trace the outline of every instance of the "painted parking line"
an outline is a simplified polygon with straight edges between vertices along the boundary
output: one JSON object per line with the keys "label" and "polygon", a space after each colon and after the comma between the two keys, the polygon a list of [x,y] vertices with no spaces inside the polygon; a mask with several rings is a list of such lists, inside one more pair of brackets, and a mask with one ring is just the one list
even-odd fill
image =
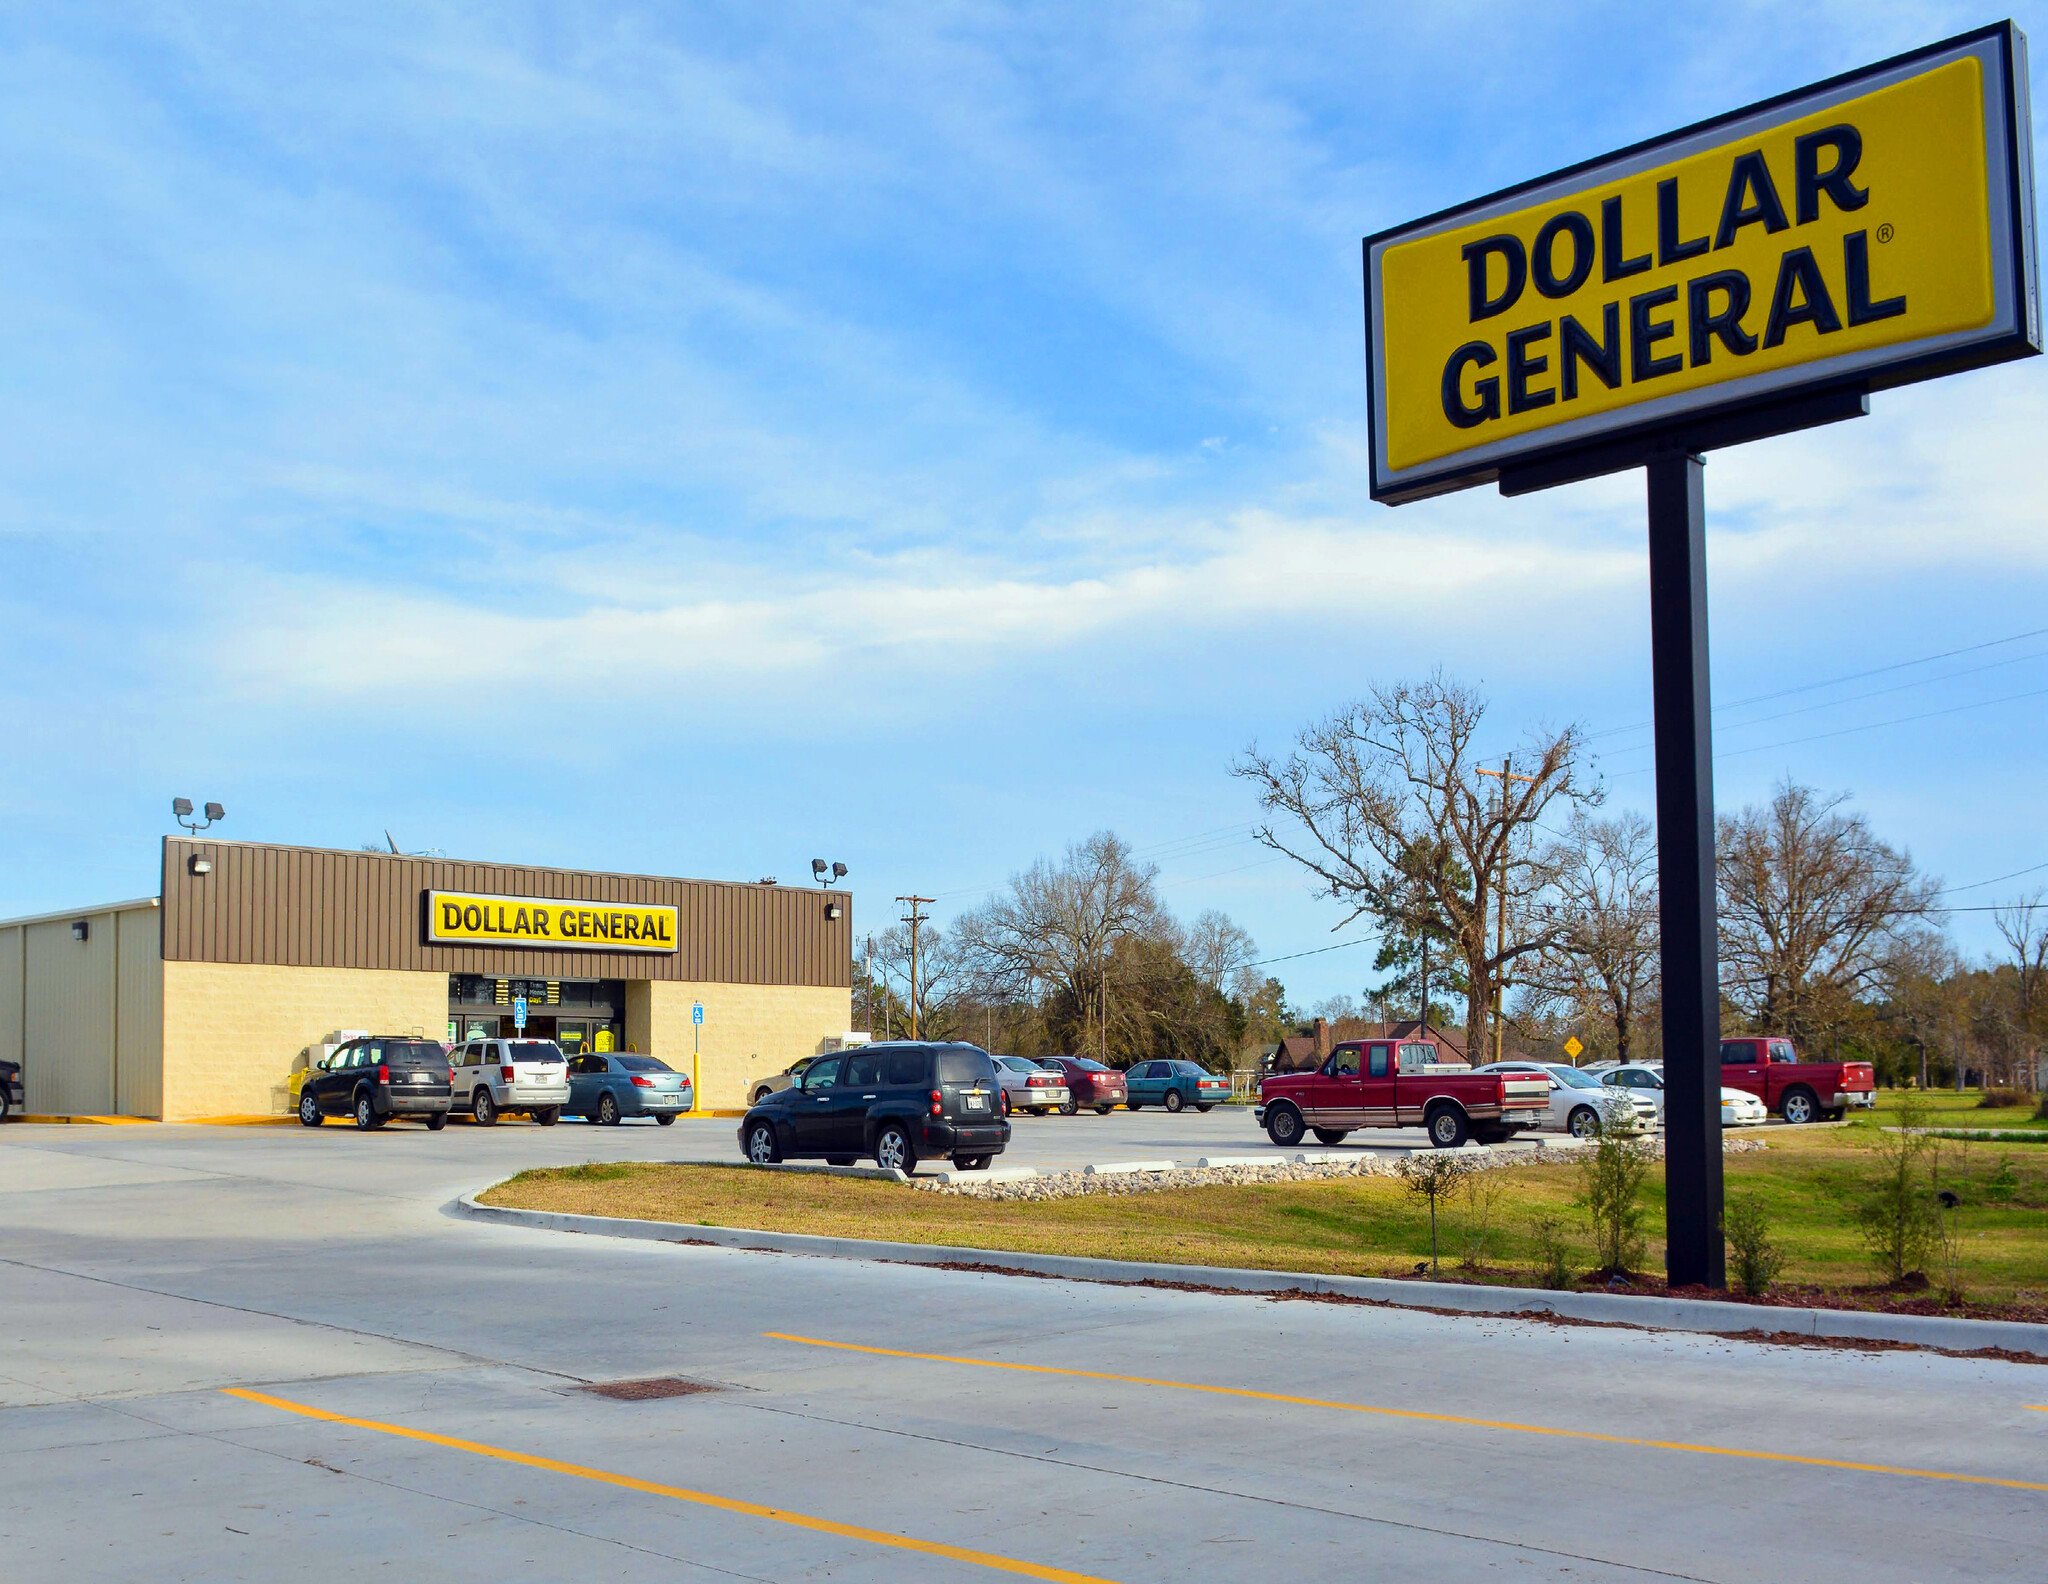
{"label": "painted parking line", "polygon": [[839,1538],[938,1557],[1057,1584],[1115,1584],[1103,1578],[938,1542],[850,1525],[772,1507],[385,1422],[352,1417],[243,1388],[223,1388],[225,1394],[307,1418],[367,1430],[533,1468],[800,1528]]}
{"label": "painted parking line", "polygon": [[2048,1483],[1800,1455],[1676,1442],[1345,1402],[1233,1387],[1102,1372],[890,1349],[767,1331],[763,1337],[806,1346],[912,1360],[1162,1388],[1431,1423],[1596,1442],[1649,1449],[2034,1491],[2048,1492]]}

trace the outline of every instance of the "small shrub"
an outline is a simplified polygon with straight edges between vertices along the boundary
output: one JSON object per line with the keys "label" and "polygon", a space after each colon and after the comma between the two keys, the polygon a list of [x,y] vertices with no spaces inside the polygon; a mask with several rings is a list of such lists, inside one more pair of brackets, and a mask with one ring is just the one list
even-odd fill
{"label": "small shrub", "polygon": [[1872,1160],[1854,1216],[1873,1264],[1886,1283],[1895,1285],[1923,1269],[1939,1233],[1934,1191],[1920,1169],[1935,1144],[1922,1133],[1932,1113],[1917,1093],[1905,1097],[1896,1114],[1898,1131],[1877,1130],[1869,1146]]}
{"label": "small shrub", "polygon": [[1452,1152],[1430,1150],[1403,1157],[1396,1164],[1396,1172],[1410,1192],[1428,1200],[1431,1232],[1431,1267],[1433,1274],[1438,1264],[1438,1206],[1473,1172],[1473,1162]]}
{"label": "small shrub", "polygon": [[1468,1176],[1465,1183],[1466,1218],[1464,1255],[1461,1263],[1468,1270],[1480,1268],[1485,1259],[1496,1212],[1504,1187],[1503,1174],[1497,1171],[1475,1171]]}
{"label": "small shrub", "polygon": [[2024,1103],[2025,1097],[2019,1090],[2010,1088],[1995,1089],[1987,1088],[1983,1093],[1977,1104],[1977,1109],[1993,1109],[2016,1108]]}
{"label": "small shrub", "polygon": [[1593,1150],[1580,1160],[1581,1202],[1589,1217],[1594,1242],[1597,1274],[1628,1275],[1640,1269],[1645,1259],[1647,1241],[1642,1229],[1647,1213],[1643,1192],[1655,1157],[1652,1149],[1629,1129],[1617,1126],[1603,1129]]}
{"label": "small shrub", "polygon": [[2001,1154],[1998,1168],[1983,1186],[1982,1193],[1987,1200],[1999,1203],[2008,1203],[2013,1199],[2018,1187],[2018,1180],[2009,1154]]}
{"label": "small shrub", "polygon": [[1563,1223],[1555,1216],[1543,1215],[1536,1220],[1533,1229],[1539,1263],[1539,1284],[1553,1290],[1568,1289],[1573,1285],[1572,1266],[1572,1249]]}
{"label": "small shrub", "polygon": [[1751,1296],[1762,1296],[1775,1280],[1784,1263],[1784,1254],[1770,1241],[1768,1220],[1760,1198],[1753,1195],[1736,1195],[1727,1200],[1723,1218],[1723,1230],[1732,1258],[1733,1274],[1740,1290]]}

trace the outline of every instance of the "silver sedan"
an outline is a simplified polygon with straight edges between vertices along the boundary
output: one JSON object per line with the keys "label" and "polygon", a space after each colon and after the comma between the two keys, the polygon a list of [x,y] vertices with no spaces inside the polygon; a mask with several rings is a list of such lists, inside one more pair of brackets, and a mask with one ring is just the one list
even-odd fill
{"label": "silver sedan", "polygon": [[1045,1115],[1051,1110],[1065,1106],[1071,1098],[1070,1090],[1063,1070],[1051,1070],[1030,1059],[1014,1056],[996,1056],[992,1058],[1001,1085],[1005,1111],[1026,1110],[1035,1115]]}

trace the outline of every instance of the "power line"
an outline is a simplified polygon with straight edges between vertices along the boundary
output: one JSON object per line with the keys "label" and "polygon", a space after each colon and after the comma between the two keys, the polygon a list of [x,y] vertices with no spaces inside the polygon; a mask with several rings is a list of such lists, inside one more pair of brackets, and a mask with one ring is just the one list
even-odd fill
{"label": "power line", "polygon": [[[1976,644],[1824,680],[1753,696],[1717,707],[1712,711],[1716,715],[1751,705],[1871,677],[2048,634],[2048,628],[2042,628]],[[1654,721],[1642,721],[1589,734],[1587,741],[1638,730],[1654,725]]]}

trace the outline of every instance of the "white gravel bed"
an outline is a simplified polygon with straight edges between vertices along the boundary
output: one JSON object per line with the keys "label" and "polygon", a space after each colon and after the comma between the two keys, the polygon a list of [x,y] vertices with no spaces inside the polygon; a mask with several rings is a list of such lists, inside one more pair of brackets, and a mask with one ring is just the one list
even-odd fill
{"label": "white gravel bed", "polygon": [[[1361,1176],[1396,1177],[1395,1158],[1363,1153],[1348,1159],[1310,1163],[1276,1159],[1271,1162],[1099,1176],[1077,1168],[1019,1180],[991,1181],[959,1176],[949,1182],[914,1176],[907,1185],[916,1190],[969,1196],[995,1200],[1038,1201],[1089,1195],[1122,1196],[1201,1186],[1234,1186],[1341,1179]],[[1479,1171],[1525,1166],[1550,1167],[1571,1164],[1583,1158],[1582,1153],[1538,1150],[1460,1152]],[[1760,1139],[1724,1139],[1724,1155],[1768,1149],[1767,1142]],[[1653,1156],[1662,1159],[1664,1142],[1659,1138],[1645,1141]]]}

